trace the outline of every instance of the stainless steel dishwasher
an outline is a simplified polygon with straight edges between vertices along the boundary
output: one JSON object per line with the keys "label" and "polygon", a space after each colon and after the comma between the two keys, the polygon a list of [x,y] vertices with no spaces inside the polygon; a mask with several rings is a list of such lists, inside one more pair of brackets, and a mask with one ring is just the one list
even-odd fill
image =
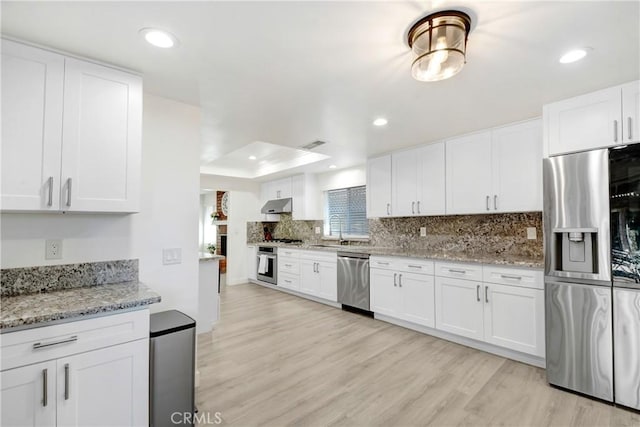
{"label": "stainless steel dishwasher", "polygon": [[357,308],[363,310],[370,311],[369,254],[345,252],[338,252],[337,280],[338,302],[345,306]]}

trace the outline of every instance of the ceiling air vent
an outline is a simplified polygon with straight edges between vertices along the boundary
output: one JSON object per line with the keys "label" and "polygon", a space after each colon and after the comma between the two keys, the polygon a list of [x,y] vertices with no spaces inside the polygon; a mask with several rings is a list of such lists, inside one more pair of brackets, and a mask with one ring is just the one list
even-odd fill
{"label": "ceiling air vent", "polygon": [[301,148],[307,150],[311,150],[319,146],[326,144],[326,143],[327,142],[318,140],[316,141],[315,141],[300,147]]}

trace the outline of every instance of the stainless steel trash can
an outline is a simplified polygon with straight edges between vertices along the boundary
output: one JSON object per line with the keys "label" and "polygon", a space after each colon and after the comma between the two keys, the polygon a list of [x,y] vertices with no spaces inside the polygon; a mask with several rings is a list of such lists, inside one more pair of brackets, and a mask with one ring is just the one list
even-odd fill
{"label": "stainless steel trash can", "polygon": [[157,427],[181,425],[193,425],[193,415],[195,408],[195,386],[194,382],[195,366],[195,320],[181,312],[176,310],[162,312],[151,314],[150,319],[150,383],[149,422],[151,426]]}

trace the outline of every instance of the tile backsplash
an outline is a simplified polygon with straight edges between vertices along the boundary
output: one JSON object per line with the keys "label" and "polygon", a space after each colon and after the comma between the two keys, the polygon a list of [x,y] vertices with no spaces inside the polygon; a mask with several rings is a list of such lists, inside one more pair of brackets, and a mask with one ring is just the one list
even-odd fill
{"label": "tile backsplash", "polygon": [[[379,247],[394,247],[418,251],[426,248],[431,252],[445,252],[450,253],[463,252],[469,254],[498,254],[542,260],[543,256],[542,212],[528,212],[524,213],[465,215],[419,217],[383,218],[369,219],[370,244]],[[247,242],[261,242],[264,237],[263,227],[268,228],[274,238],[289,238],[300,239],[308,243],[319,243],[323,235],[314,234],[314,227],[323,227],[323,221],[293,221],[291,215],[282,214],[280,222],[247,222]],[[527,227],[536,228],[537,239],[532,240],[527,239]],[[426,227],[426,237],[420,237],[420,227]]]}
{"label": "tile backsplash", "polygon": [[[431,251],[454,252],[464,252],[470,254],[505,254],[536,259],[543,259],[542,212],[523,213],[468,215],[422,217],[388,218],[369,219],[370,240],[372,245],[386,247],[392,246],[410,250],[428,249]],[[527,227],[535,227],[537,236],[535,240],[527,239]],[[420,237],[420,227],[426,227],[426,237]]]}

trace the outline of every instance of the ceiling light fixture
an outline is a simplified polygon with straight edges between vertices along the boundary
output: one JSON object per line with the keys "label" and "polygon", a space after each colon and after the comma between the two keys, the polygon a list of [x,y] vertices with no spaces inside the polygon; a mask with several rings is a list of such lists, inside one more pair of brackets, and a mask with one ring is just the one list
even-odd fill
{"label": "ceiling light fixture", "polygon": [[584,58],[587,54],[587,50],[585,49],[573,49],[563,54],[559,60],[560,63],[565,64],[572,63]]}
{"label": "ceiling light fixture", "polygon": [[257,159],[256,156],[252,155],[251,155],[247,158],[250,160],[255,160]]}
{"label": "ceiling light fixture", "polygon": [[385,126],[388,122],[389,121],[385,118],[384,118],[380,117],[382,118],[377,118],[373,121],[373,125],[378,126]]}
{"label": "ceiling light fixture", "polygon": [[334,164],[333,164],[329,166],[330,169],[334,169],[338,167]]}
{"label": "ceiling light fixture", "polygon": [[145,39],[149,43],[157,47],[164,48],[171,48],[177,44],[177,38],[172,34],[166,31],[158,29],[152,28],[142,28],[139,32]]}
{"label": "ceiling light fixture", "polygon": [[438,81],[452,77],[460,71],[466,62],[466,51],[467,39],[471,26],[471,19],[467,14],[460,11],[448,10],[430,14],[422,18],[412,25],[408,33],[408,43],[415,56],[411,69],[412,75],[417,81]]}

